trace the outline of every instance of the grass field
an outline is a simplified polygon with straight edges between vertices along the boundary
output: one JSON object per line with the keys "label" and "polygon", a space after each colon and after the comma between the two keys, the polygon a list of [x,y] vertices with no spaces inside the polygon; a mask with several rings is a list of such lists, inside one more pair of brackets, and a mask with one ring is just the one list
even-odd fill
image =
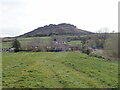
{"label": "grass field", "polygon": [[80,45],[81,43],[81,41],[79,40],[76,40],[68,42],[69,45]]}
{"label": "grass field", "polygon": [[[38,42],[42,41],[44,43],[49,43],[51,40],[50,41],[51,37],[28,37],[26,38],[17,38],[20,43],[21,43],[21,47],[27,46],[30,42]],[[7,38],[3,40],[7,42],[2,42],[2,48],[8,48],[12,47],[12,42],[14,41],[6,41],[9,40],[14,40],[14,38],[9,39]],[[81,41],[77,40],[72,41],[68,42],[69,45],[80,45],[81,43]],[[75,36],[64,36],[67,37],[77,37]]]}
{"label": "grass field", "polygon": [[118,84],[118,63],[116,62],[109,61],[102,59],[97,58],[88,56],[85,54],[84,54],[77,52],[57,52],[59,53],[51,52],[20,52],[16,53],[3,53],[3,88],[10,88],[14,87],[19,88],[117,88]]}
{"label": "grass field", "polygon": [[[33,38],[29,37],[27,38],[17,38],[21,45],[21,47],[24,46],[28,45],[30,42],[40,42],[41,41],[45,43],[49,43],[51,37],[31,37]],[[6,42],[2,42],[2,48],[8,48],[12,47],[12,41],[8,41]],[[4,39],[7,40],[15,40],[13,38],[11,39]]]}

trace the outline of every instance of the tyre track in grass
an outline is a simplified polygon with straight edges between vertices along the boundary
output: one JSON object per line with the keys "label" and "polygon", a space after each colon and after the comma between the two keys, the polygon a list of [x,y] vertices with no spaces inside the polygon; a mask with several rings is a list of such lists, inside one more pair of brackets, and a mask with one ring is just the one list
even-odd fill
{"label": "tyre track in grass", "polygon": [[[108,88],[106,87],[110,88],[109,87],[105,85],[101,82],[95,78],[91,77],[90,76],[89,74],[81,72],[81,71],[73,67],[70,67],[70,66],[63,63],[61,64],[63,64],[67,67],[74,69],[76,72],[80,73],[86,77],[90,78],[88,79],[87,79],[89,83],[89,84],[95,88],[99,88],[103,87]],[[93,82],[95,83],[91,83],[91,81]],[[97,84],[98,84],[98,85],[97,86]],[[94,86],[95,86],[96,87],[94,87]]]}
{"label": "tyre track in grass", "polygon": [[[10,82],[6,82],[6,80],[8,81],[7,78],[4,78],[4,83],[3,87],[6,88],[8,87],[13,88],[13,87],[20,88],[45,88],[43,87],[48,88],[46,87],[51,88],[62,88],[64,85],[60,83],[59,82],[58,78],[56,76],[53,71],[49,68],[48,68],[46,64],[44,64],[44,58],[43,60],[41,56],[41,59],[38,55],[38,57],[34,57],[33,55],[33,58],[29,57],[29,62],[27,61],[26,63],[26,56],[24,56],[23,58],[22,56],[23,62],[21,63],[24,63],[22,67],[23,68],[19,68],[21,69],[18,71],[19,67],[18,66],[20,65],[19,63],[21,62],[16,63],[16,65],[12,64],[14,65],[13,66],[5,68],[5,69],[11,73],[7,74],[11,77],[9,77],[9,81]],[[12,70],[17,70],[16,72],[12,73],[11,69]],[[19,72],[19,74],[16,75],[16,73],[17,73]],[[17,67],[14,67],[16,66],[17,64]]]}
{"label": "tyre track in grass", "polygon": [[[30,81],[30,79],[31,79],[31,81],[39,82],[39,81],[36,81],[36,78],[33,79],[32,76],[35,76],[36,73],[35,73],[35,70],[34,70],[35,67],[37,69],[36,71],[40,71],[41,70],[42,72],[41,73],[40,76],[42,76],[43,78],[46,77],[47,78],[42,80],[43,82],[40,83],[41,85],[40,87],[53,87],[54,84],[53,84],[54,81],[50,79],[53,79],[54,76],[56,79],[55,83],[59,82],[62,85],[60,87],[79,87],[82,88],[82,87],[88,87],[88,88],[92,86],[88,84],[88,85],[86,86],[87,83],[85,81],[83,82],[83,81],[81,81],[82,82],[81,85],[79,85],[80,82],[75,80],[75,79],[73,79],[71,80],[72,77],[76,76],[76,71],[75,70],[71,70],[72,69],[71,67],[68,67],[61,63],[55,62],[55,61],[52,62],[48,59],[45,57],[40,59],[40,61],[35,61],[34,64],[31,63],[31,65],[29,64],[30,65],[23,70],[23,76],[27,76],[27,77],[30,76],[31,78],[29,78],[29,81]],[[71,78],[68,76],[67,77],[69,77],[69,78],[65,79],[66,78],[66,75],[65,74],[67,73],[66,70],[68,71],[72,71],[72,73],[75,73],[74,75],[71,76]],[[60,69],[60,70],[55,70],[54,66],[53,66],[53,63],[55,64],[55,67],[56,65],[61,66],[58,68],[57,69]],[[63,75],[59,75],[59,71],[61,71],[61,70],[64,71],[65,70],[65,72],[63,72],[64,74]],[[36,85],[39,85],[39,84],[33,85],[33,87],[36,87]],[[49,79],[49,81],[47,81],[48,83],[46,84],[46,80]],[[23,81],[22,78],[19,80],[18,81]],[[50,84],[51,83],[52,85],[51,86],[50,85],[48,85],[48,83]],[[34,58],[34,59],[38,60],[38,58]],[[80,78],[76,78],[76,79],[80,79]],[[63,69],[61,67],[64,67]],[[49,74],[50,76],[47,76]],[[33,75],[31,75],[32,73]],[[37,78],[38,76],[36,76]],[[39,73],[39,72],[36,72]],[[48,82],[51,81],[51,82]],[[51,73],[53,73],[51,74]],[[51,66],[52,66],[52,67]],[[39,68],[39,69],[38,69]],[[61,68],[61,69],[60,68]],[[64,69],[65,68],[65,69]],[[65,69],[66,69],[66,70]],[[34,74],[33,73],[34,73]],[[47,76],[47,77],[46,76]],[[78,77],[78,76],[77,76]],[[24,77],[25,78],[25,77]],[[27,79],[27,78],[26,78]],[[70,80],[69,80],[70,79]],[[83,79],[84,80],[84,79]],[[27,85],[28,86],[28,85]],[[56,87],[55,88],[56,88]]]}
{"label": "tyre track in grass", "polygon": [[48,60],[46,62],[47,65],[49,62],[49,66],[56,74],[61,80],[61,84],[62,82],[64,84],[66,88],[75,88],[73,87],[78,88],[94,88],[105,87],[98,82],[98,81],[87,76],[87,75],[76,70],[63,64],[62,63]]}
{"label": "tyre track in grass", "polygon": [[[46,60],[49,59],[50,61],[58,62],[58,63],[64,64],[66,66],[71,68],[74,69],[76,71],[81,73],[84,74],[84,76],[88,77],[93,80],[100,85],[96,87],[100,87],[101,86],[102,87],[108,88],[111,87],[111,86],[102,82],[104,81],[104,79],[102,80],[102,78],[101,79],[95,78],[90,76],[90,74],[89,73],[85,73],[85,71],[83,72],[80,71],[79,69],[76,68],[76,67],[73,67],[73,66],[69,65],[66,62],[68,62],[69,60],[65,60],[66,59],[66,57],[68,57],[69,54],[67,52],[63,54],[63,53],[60,52],[60,54],[56,53],[56,55],[52,59],[51,58],[46,58]],[[81,56],[82,58],[86,58],[87,57]],[[75,57],[75,56],[72,56],[72,57]],[[113,86],[114,88],[115,86]],[[67,56],[66,55],[67,55]],[[70,58],[70,57],[69,57]],[[65,58],[65,59],[64,59]],[[68,59],[68,58],[67,58]],[[64,60],[63,59],[64,59]],[[72,62],[71,62],[72,63]],[[93,84],[94,85],[94,84]]]}
{"label": "tyre track in grass", "polygon": [[[63,84],[64,84],[65,87],[75,87],[79,88],[78,87],[82,88],[85,87],[85,88],[89,87],[87,88],[92,87],[99,87],[97,88],[102,87],[106,87],[104,85],[100,85],[102,84],[97,80],[93,78],[89,77],[90,76],[86,74],[82,72],[81,73],[78,69],[77,71],[76,69],[71,67],[64,64],[58,60],[57,61],[53,59],[56,59],[55,55],[56,53],[52,54],[48,53],[47,55],[43,57],[43,59],[48,67],[49,69],[50,67],[52,71],[56,74],[58,79],[61,79],[61,81],[58,81]],[[66,67],[66,70],[67,71],[74,73],[74,75],[69,75],[72,77],[70,79],[75,76],[77,76],[78,78],[75,79],[81,79],[82,80],[81,83],[82,81],[81,85],[77,85],[72,82],[74,82],[76,82],[74,78],[73,81],[71,80],[72,81],[69,80],[65,81],[67,80],[63,80],[66,78],[62,78],[59,74],[60,69],[61,70],[64,71],[65,69],[63,68],[63,70],[61,67],[65,67]],[[65,57],[65,54],[62,54],[62,55],[57,53],[57,57],[57,58],[61,58],[62,56],[62,59],[64,55]],[[56,68],[58,70],[55,70],[55,68],[56,64],[58,66],[62,66],[60,67],[58,68]],[[68,82],[70,81],[71,84],[75,84],[73,85],[69,85],[65,83],[69,83]],[[65,75],[62,76],[67,76],[65,74],[67,74],[67,72],[62,73]],[[80,83],[80,81],[77,81],[77,83]],[[83,78],[78,77],[81,76],[83,77]],[[67,78],[69,76],[68,74]],[[54,58],[51,58],[52,57]]]}
{"label": "tyre track in grass", "polygon": [[[8,76],[9,80],[7,78],[6,81],[9,81],[8,85],[10,88],[12,87],[25,88],[107,88],[107,86],[106,86],[101,83],[96,79],[91,77],[89,77],[89,75],[80,71],[75,68],[70,66],[62,62],[66,62],[68,58],[66,60],[66,54],[64,53],[60,54],[62,53],[28,53],[27,56],[24,55],[22,64],[23,62],[22,66],[20,65],[18,65],[20,67],[13,67],[14,65],[15,64],[17,65],[17,64],[22,61],[18,60],[18,63],[16,63],[15,62],[11,68],[10,66],[8,70],[6,67],[6,70],[12,72],[11,70],[15,70],[15,72],[10,74],[13,74],[13,78],[12,76]],[[19,74],[18,72],[20,72],[23,74]],[[8,74],[6,71],[4,72],[7,74]],[[16,80],[11,80],[14,79]],[[5,85],[6,83],[3,84]],[[71,58],[70,56],[69,58]],[[15,74],[17,73],[17,75]],[[2,86],[4,87],[6,86]],[[73,58],[74,60],[74,57]]]}
{"label": "tyre track in grass", "polygon": [[[81,56],[83,55],[79,56],[81,55],[75,56],[74,54],[73,56],[67,53],[66,54],[62,55],[64,54],[60,55],[58,53],[58,57],[59,58],[55,57],[51,60],[54,61],[59,62],[67,66],[68,67],[75,69],[77,71],[86,75],[86,77],[90,77],[92,79],[96,81],[104,87],[107,88],[112,88],[110,87],[114,88],[118,86],[114,84],[112,84],[112,81],[114,81],[113,77],[110,77],[108,76],[109,77],[108,81],[106,78],[108,77],[106,76],[109,75],[107,72],[102,72],[103,73],[103,75],[102,73],[103,77],[101,76],[102,77],[98,76],[98,78],[97,75],[99,75],[101,72],[100,73],[95,72],[96,76],[94,77],[91,73],[90,71],[90,74],[87,70],[83,69],[82,71],[81,67],[77,66],[80,65],[75,62],[79,62],[78,63],[82,60],[79,60],[82,59],[83,60],[89,58],[90,59],[92,58]],[[102,65],[104,68],[105,62],[108,66],[109,63],[106,63],[106,61],[102,62],[103,61],[99,62],[102,63],[101,67]],[[92,62],[90,64],[95,64],[95,66],[99,66],[99,63],[98,64],[95,62],[96,63]],[[93,70],[98,70],[100,69],[93,68]],[[88,63],[83,63],[85,67],[85,64],[89,64]],[[108,67],[105,67],[105,70],[106,71]],[[99,68],[101,69],[101,71],[103,71],[103,68]],[[86,66],[88,68],[92,66]],[[72,57],[72,61],[71,59]],[[96,57],[95,59],[97,59]],[[105,73],[105,76],[104,74]]]}
{"label": "tyre track in grass", "polygon": [[[49,68],[47,66],[44,62],[44,60],[42,60],[34,62],[34,64],[32,64],[24,69],[23,68],[22,74],[22,78],[21,78],[17,81],[20,81],[24,79],[26,80],[30,80],[26,83],[28,83],[27,86],[27,87],[31,88],[35,88],[33,87],[38,88],[62,88],[65,86],[63,84],[59,83],[59,81],[54,72]],[[35,84],[32,83],[33,81],[34,83]],[[23,84],[22,86],[24,86]],[[29,86],[30,85],[32,86]]]}

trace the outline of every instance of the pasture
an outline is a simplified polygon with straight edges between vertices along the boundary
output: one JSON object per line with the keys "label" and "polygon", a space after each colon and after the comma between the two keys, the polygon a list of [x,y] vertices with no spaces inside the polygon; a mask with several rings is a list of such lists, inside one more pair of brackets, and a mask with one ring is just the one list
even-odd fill
{"label": "pasture", "polygon": [[70,45],[80,45],[81,43],[81,41],[79,40],[74,40],[67,43]]}
{"label": "pasture", "polygon": [[109,61],[102,59],[88,56],[88,55],[78,52],[57,52],[59,53],[51,52],[19,52],[17,53],[3,53],[3,59],[2,63],[3,69],[3,79],[2,77],[3,88],[49,88],[117,88],[118,86],[118,64],[117,62]]}
{"label": "pasture", "polygon": [[[40,42],[49,43],[49,42],[51,38],[52,37],[28,37],[26,38],[17,38],[21,45],[21,47],[26,46],[31,42]],[[8,48],[12,47],[12,43],[14,39],[15,38],[7,39],[9,38],[5,38],[2,43],[2,48]]]}
{"label": "pasture", "polygon": [[[20,43],[22,48],[23,47],[29,45],[29,43],[33,42],[37,42],[35,43],[39,42],[49,44],[51,40],[52,37],[27,37],[25,38],[17,38],[17,39]],[[5,38],[2,43],[2,48],[8,48],[12,47],[12,43],[14,39],[15,38]],[[79,40],[74,40],[67,43],[70,45],[80,45],[81,43],[81,41]],[[77,37],[75,36],[63,36],[67,38],[68,37]]]}

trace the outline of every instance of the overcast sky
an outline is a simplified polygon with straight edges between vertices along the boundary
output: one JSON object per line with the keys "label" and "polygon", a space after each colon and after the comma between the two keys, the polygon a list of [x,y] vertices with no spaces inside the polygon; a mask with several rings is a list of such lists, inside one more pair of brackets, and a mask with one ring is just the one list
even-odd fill
{"label": "overcast sky", "polygon": [[16,36],[30,31],[37,28],[42,26],[51,24],[68,23],[73,24],[79,28],[80,29],[86,30],[94,32],[103,28],[107,27],[109,30],[110,31],[118,31],[118,1],[120,0],[0,0],[0,37],[12,36]]}

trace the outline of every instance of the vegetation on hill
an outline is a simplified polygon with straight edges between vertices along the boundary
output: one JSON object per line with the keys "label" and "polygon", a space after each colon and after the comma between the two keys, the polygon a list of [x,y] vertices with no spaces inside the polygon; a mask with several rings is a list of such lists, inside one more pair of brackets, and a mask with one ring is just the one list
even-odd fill
{"label": "vegetation on hill", "polygon": [[54,25],[56,24],[45,25],[44,27],[40,27],[34,30],[19,36],[17,37],[42,37],[46,36],[61,35],[85,35],[92,34],[94,33],[83,30],[79,29],[75,26],[71,24],[61,23],[62,24]]}

